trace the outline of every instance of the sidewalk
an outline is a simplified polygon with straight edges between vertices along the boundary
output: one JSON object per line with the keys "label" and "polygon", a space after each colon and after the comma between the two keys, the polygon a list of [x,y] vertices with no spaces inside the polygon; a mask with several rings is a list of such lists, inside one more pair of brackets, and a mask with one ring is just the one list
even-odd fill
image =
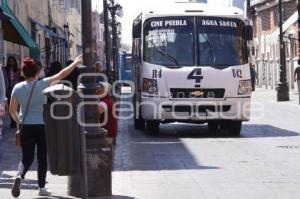
{"label": "sidewalk", "polygon": [[[14,143],[14,137],[15,129],[9,129],[9,119],[6,118],[5,123],[4,132],[4,136],[2,140],[0,140],[0,199],[8,199],[12,198],[10,191],[14,181],[14,177],[16,176],[19,160],[21,159],[21,153],[20,148],[16,147]],[[37,171],[36,160],[32,166],[29,172],[27,173],[26,178],[23,182],[22,187],[20,198],[23,199],[44,198],[46,197],[38,197],[37,174],[36,169]],[[48,172],[47,181],[48,182],[47,186],[53,193],[53,198],[72,198],[66,195],[67,187],[67,181],[66,177],[62,177],[54,176],[49,173]]]}
{"label": "sidewalk", "polygon": [[260,88],[256,88],[254,92],[252,92],[252,101],[255,101],[256,98],[262,99],[267,102],[271,102],[278,103],[294,105],[299,105],[299,99],[298,94],[295,88],[294,90],[293,90],[289,92],[289,96],[290,100],[285,102],[277,102],[277,91],[275,90]]}

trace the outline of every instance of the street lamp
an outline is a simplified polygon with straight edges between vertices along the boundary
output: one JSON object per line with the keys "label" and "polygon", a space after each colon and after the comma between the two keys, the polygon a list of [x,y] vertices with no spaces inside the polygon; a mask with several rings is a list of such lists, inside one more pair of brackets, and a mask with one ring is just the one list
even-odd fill
{"label": "street lamp", "polygon": [[103,0],[103,12],[104,24],[104,28],[105,44],[105,51],[106,73],[107,77],[109,76],[110,70],[110,43],[109,36],[108,19],[108,9],[107,0]]}
{"label": "street lamp", "polygon": [[277,89],[277,101],[289,101],[289,89],[286,76],[286,64],[285,45],[283,40],[283,36],[282,23],[283,23],[282,18],[282,0],[279,0],[279,28],[280,36],[279,34],[280,44],[280,77]]}
{"label": "street lamp", "polygon": [[298,0],[298,66],[300,66],[300,0]]}
{"label": "street lamp", "polygon": [[118,59],[117,40],[118,39],[117,30],[118,23],[116,21],[116,15],[120,17],[122,17],[123,13],[122,12],[122,6],[114,1],[115,0],[111,0],[107,7],[111,14],[112,22],[112,49],[113,63],[114,79],[115,80],[117,79],[119,70],[118,67],[118,63],[117,65]]}
{"label": "street lamp", "polygon": [[[82,8],[82,35],[83,57],[83,61],[84,67],[81,68],[81,82],[77,89],[79,94],[83,97],[83,102],[79,105],[83,108],[79,111],[79,118],[81,116],[80,112],[83,112],[83,127],[85,132],[86,146],[81,150],[85,151],[86,157],[86,161],[83,165],[83,172],[86,173],[85,179],[81,179],[80,176],[74,176],[70,183],[70,195],[78,197],[82,197],[86,199],[89,197],[111,196],[111,172],[112,156],[111,149],[106,140],[106,131],[100,127],[98,108],[98,98],[95,94],[99,87],[96,82],[95,69],[93,65],[92,36],[92,5],[91,0],[81,0]],[[80,186],[82,186],[84,191],[80,193]],[[82,180],[87,182],[82,184]]]}
{"label": "street lamp", "polygon": [[68,61],[70,53],[69,40],[70,32],[69,28],[69,24],[67,23],[63,25],[65,38],[65,62]]}

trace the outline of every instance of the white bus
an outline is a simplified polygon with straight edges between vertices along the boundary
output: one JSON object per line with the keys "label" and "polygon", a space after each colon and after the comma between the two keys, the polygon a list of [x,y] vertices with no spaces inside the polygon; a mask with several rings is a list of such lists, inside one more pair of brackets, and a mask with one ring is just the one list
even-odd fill
{"label": "white bus", "polygon": [[252,29],[244,17],[243,11],[237,8],[219,7],[196,3],[176,3],[167,7],[142,13],[134,20],[132,32],[133,40],[132,50],[133,68],[134,95],[133,99],[135,116],[134,125],[136,129],[144,129],[151,134],[158,134],[160,123],[178,122],[195,123],[208,123],[208,127],[211,132],[217,132],[221,130],[226,130],[233,135],[240,135],[242,122],[250,120],[250,106],[251,90],[250,69],[248,55],[248,46],[252,38]]}

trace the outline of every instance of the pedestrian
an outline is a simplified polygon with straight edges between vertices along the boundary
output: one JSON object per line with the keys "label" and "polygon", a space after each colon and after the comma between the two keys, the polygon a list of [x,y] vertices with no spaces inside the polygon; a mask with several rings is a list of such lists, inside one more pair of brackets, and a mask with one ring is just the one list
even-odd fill
{"label": "pedestrian", "polygon": [[[8,57],[6,66],[5,67],[5,75],[7,79],[8,84],[7,86],[6,95],[8,102],[9,103],[10,103],[11,97],[11,93],[14,86],[22,80],[16,59],[12,56]],[[11,121],[10,126],[10,128],[16,128],[16,124],[12,118],[10,116]]]}
{"label": "pedestrian", "polygon": [[250,69],[251,83],[252,91],[255,91],[255,85],[257,74],[255,70],[255,66],[253,64],[252,66],[251,64]]}
{"label": "pedestrian", "polygon": [[[69,82],[65,85],[72,87],[75,90],[77,90],[78,78],[80,74],[79,68],[75,68],[71,73],[71,74],[67,76],[64,80],[65,81]],[[66,62],[66,66],[70,65],[70,64],[74,62],[71,60],[70,60]]]}
{"label": "pedestrian", "polygon": [[297,83],[298,90],[299,102],[300,105],[300,66],[299,66],[295,69],[294,78],[294,79]]}
{"label": "pedestrian", "polygon": [[115,102],[113,98],[110,94],[111,89],[111,85],[109,83],[105,82],[101,82],[99,88],[95,94],[99,96],[98,111],[100,113],[100,117],[99,121],[102,127],[107,130],[108,134],[107,135],[107,139],[110,144],[114,144],[116,143],[117,129],[117,121],[115,107]]}
{"label": "pedestrian", "polygon": [[0,63],[0,138],[2,137],[3,129],[3,118],[5,115],[5,101],[6,91],[4,75],[2,68],[2,66]]}
{"label": "pedestrian", "polygon": [[39,75],[39,79],[41,79],[45,77],[45,71],[41,62],[42,61],[40,61],[36,59],[34,60],[38,67],[40,71]]}
{"label": "pedestrian", "polygon": [[60,62],[59,61],[55,61],[51,63],[50,62],[50,67],[46,76],[46,77],[50,77],[58,73],[62,70],[62,66]]}
{"label": "pedestrian", "polygon": [[[45,132],[45,128],[43,118],[43,106],[45,99],[45,97],[42,92],[46,88],[56,83],[64,78],[72,72],[76,66],[82,63],[82,56],[78,56],[73,63],[55,75],[38,80],[40,69],[32,58],[27,58],[25,59],[21,68],[22,74],[26,80],[19,83],[13,88],[10,106],[10,114],[19,126],[21,123],[21,129],[17,130],[21,132],[20,137],[21,142],[22,158],[19,164],[18,173],[13,185],[11,192],[14,197],[18,197],[20,194],[20,190],[21,184],[34,159],[35,153],[35,148],[37,148],[38,172],[38,177],[39,195],[49,195],[52,193],[45,188],[47,168],[47,150]],[[20,107],[20,114],[17,113],[18,107]]]}
{"label": "pedestrian", "polygon": [[98,83],[107,81],[107,78],[103,72],[103,66],[102,66],[100,61],[96,61],[94,65],[96,74],[97,74],[96,78],[96,82]]}

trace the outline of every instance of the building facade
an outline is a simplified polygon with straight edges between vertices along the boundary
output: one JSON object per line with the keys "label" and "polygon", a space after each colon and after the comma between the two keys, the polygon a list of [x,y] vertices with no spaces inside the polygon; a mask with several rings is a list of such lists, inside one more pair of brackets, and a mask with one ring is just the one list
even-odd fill
{"label": "building facade", "polygon": [[[8,3],[10,8],[23,26],[32,38],[39,48],[40,54],[39,58],[45,68],[53,61],[59,61],[63,64],[69,59],[74,57],[80,51],[76,48],[81,45],[81,15],[80,17],[81,8],[79,0],[33,0],[11,1],[9,0]],[[10,42],[4,41],[4,56],[5,60],[9,56],[14,56],[20,65],[24,57],[29,56],[29,51],[27,47]],[[75,46],[75,50],[71,47]]]}
{"label": "building facade", "polygon": [[199,0],[198,1],[196,0],[197,2],[201,2],[206,3],[213,5],[219,5],[227,7],[233,7],[231,6],[237,7],[243,10],[244,10],[245,6],[245,0],[207,0],[203,1]]}
{"label": "building facade", "polygon": [[69,53],[69,59],[73,60],[74,59],[80,54],[82,53],[82,28],[81,15],[78,9],[74,8],[70,8],[67,15],[67,18],[69,30],[68,35]]}
{"label": "building facade", "polygon": [[101,67],[105,67],[105,45],[104,30],[104,26],[102,16],[98,11],[93,11],[92,20],[93,18],[92,26],[93,24],[92,30],[93,28],[93,50],[94,54],[93,59],[94,57],[94,62],[101,62],[99,63],[103,66]]}
{"label": "building facade", "polygon": [[[254,48],[252,49],[252,53],[255,57],[254,62],[258,74],[258,78],[257,82],[259,86],[272,89],[276,89],[279,79],[279,56],[280,58],[279,49],[279,25],[278,15],[279,11],[278,6],[278,1],[274,0],[251,0],[249,17],[252,21],[254,33]],[[297,0],[283,0],[282,2],[283,12],[283,23],[284,39],[286,50],[286,60],[287,78],[290,90],[295,88],[293,76],[295,67],[298,59],[297,54],[297,39],[296,41],[298,25],[297,24]]]}

